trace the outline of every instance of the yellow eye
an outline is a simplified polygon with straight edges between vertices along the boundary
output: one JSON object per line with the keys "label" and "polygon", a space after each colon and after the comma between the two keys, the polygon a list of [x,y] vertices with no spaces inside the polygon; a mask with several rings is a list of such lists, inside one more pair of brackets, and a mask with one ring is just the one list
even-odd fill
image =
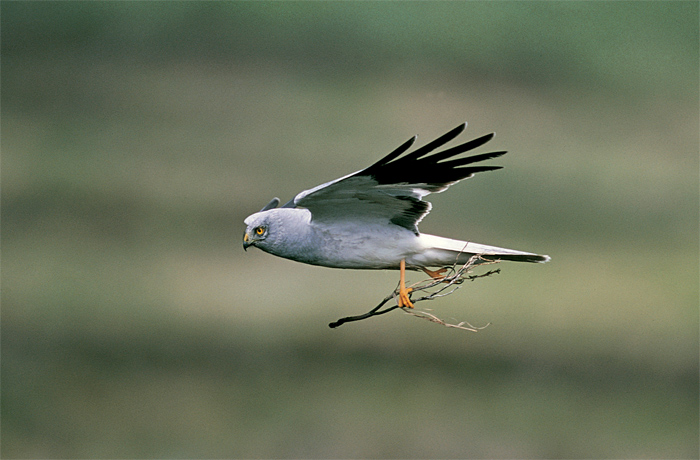
{"label": "yellow eye", "polygon": [[260,236],[261,235],[264,233],[264,229],[262,227],[258,227],[255,229],[255,233]]}

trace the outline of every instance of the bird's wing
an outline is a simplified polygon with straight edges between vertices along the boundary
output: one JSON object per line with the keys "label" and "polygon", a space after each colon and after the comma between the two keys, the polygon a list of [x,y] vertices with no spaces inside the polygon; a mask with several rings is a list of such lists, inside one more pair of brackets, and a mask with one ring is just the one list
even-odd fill
{"label": "bird's wing", "polygon": [[455,159],[450,158],[483,145],[493,137],[492,133],[453,147],[430,154],[435,150],[457,137],[467,127],[464,123],[433,141],[413,151],[402,156],[416,140],[416,135],[377,162],[362,170],[302,192],[283,207],[302,207],[310,210],[314,221],[326,222],[330,221],[353,220],[365,222],[390,223],[406,228],[418,234],[417,224],[431,209],[430,203],[423,201],[423,197],[431,193],[442,192],[451,185],[478,172],[500,169],[500,166],[468,166],[475,163],[504,155],[505,151],[486,153]]}

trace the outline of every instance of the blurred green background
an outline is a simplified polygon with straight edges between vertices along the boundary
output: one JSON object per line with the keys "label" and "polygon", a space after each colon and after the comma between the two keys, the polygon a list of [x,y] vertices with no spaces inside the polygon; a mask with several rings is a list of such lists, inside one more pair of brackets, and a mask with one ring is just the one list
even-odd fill
{"label": "blurred green background", "polygon": [[[2,458],[394,458],[698,458],[698,2],[14,2],[2,1]],[[369,310],[395,286],[398,273],[335,270],[308,266],[241,249],[243,219],[277,196],[286,201],[297,192],[367,166],[416,133],[423,144],[464,121],[470,122],[464,140],[497,130],[489,149],[511,152],[497,162],[506,169],[480,175],[430,199],[435,209],[420,227],[425,232],[552,255],[549,265],[500,264],[502,274],[467,284],[455,294],[428,305],[440,317],[490,326],[479,333],[458,332],[397,312],[330,330],[328,322]]]}

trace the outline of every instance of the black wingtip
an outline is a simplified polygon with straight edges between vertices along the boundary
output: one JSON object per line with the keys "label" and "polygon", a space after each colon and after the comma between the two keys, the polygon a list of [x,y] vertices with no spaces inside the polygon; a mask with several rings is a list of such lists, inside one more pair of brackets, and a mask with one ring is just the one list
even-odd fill
{"label": "black wingtip", "polygon": [[462,158],[446,161],[440,164],[452,166],[455,167],[462,166],[495,158],[497,158],[507,153],[507,151],[496,151],[482,154],[474,155],[464,158]]}
{"label": "black wingtip", "polygon": [[462,174],[464,176],[457,179],[460,180],[473,176],[475,173],[493,171],[503,169],[503,166],[469,166],[471,167],[455,168],[454,167],[454,171]]}
{"label": "black wingtip", "polygon": [[468,123],[464,122],[438,138],[424,145],[409,153],[403,155],[416,140],[416,135],[376,163],[355,174],[371,176],[380,184],[404,183],[413,184],[426,184],[426,190],[433,190],[444,189],[445,184],[451,184],[471,176],[476,173],[501,169],[501,166],[466,166],[482,161],[498,157],[506,153],[505,151],[477,154],[470,157],[447,160],[467,151],[481,147],[494,137],[495,133],[490,133],[439,152],[430,153],[453,140],[466,129]]}
{"label": "black wingtip", "polygon": [[416,141],[418,136],[415,135],[409,139],[394,150],[366,169],[374,167],[381,166],[393,160],[402,154],[410,148]]}
{"label": "black wingtip", "polygon": [[455,138],[461,134],[465,130],[467,126],[467,122],[464,122],[459,125],[448,132],[439,138],[437,139],[447,139],[441,143],[443,143],[443,144]]}
{"label": "black wingtip", "polygon": [[402,159],[409,161],[415,160],[420,158],[454,139],[466,129],[467,124],[466,122],[459,125],[453,129],[434,140],[421,147],[407,155]]}

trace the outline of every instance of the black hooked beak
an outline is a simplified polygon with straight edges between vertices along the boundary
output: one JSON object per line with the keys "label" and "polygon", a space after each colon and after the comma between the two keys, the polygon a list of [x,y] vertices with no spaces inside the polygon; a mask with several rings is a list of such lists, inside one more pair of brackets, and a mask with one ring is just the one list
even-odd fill
{"label": "black hooked beak", "polygon": [[252,242],[251,244],[247,231],[244,235],[243,240],[243,245],[244,251],[247,251],[247,248],[253,244]]}

